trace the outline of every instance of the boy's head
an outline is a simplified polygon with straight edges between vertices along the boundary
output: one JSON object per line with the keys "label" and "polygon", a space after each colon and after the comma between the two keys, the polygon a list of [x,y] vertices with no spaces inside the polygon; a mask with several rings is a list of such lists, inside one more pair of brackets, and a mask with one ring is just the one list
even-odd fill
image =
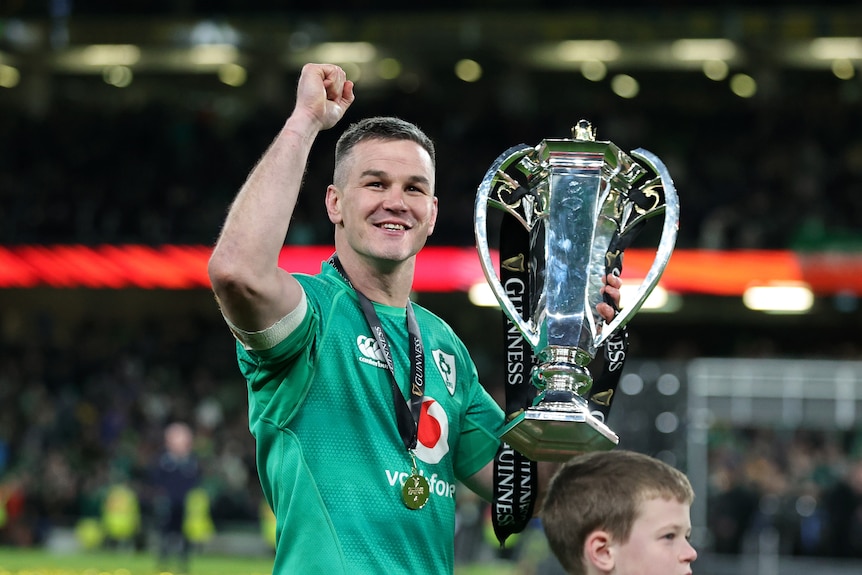
{"label": "boy's head", "polygon": [[550,547],[568,573],[575,575],[610,573],[621,575],[628,573],[673,575],[690,573],[696,553],[688,542],[691,529],[689,511],[694,495],[689,481],[683,473],[660,460],[631,451],[613,450],[579,455],[562,465],[551,480],[541,514]]}

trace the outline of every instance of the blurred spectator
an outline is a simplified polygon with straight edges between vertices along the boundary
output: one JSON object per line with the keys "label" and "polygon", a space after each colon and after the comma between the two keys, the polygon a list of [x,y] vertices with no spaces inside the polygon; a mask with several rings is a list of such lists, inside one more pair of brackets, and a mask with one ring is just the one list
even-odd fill
{"label": "blurred spectator", "polygon": [[0,546],[5,545],[24,546],[33,544],[32,530],[28,524],[28,518],[26,514],[26,492],[23,481],[24,477],[18,474],[9,474],[0,483]]}
{"label": "blurred spectator", "polygon": [[138,495],[126,482],[112,484],[108,489],[103,503],[102,526],[108,543],[117,548],[129,550],[133,549],[135,537],[140,533],[141,525],[141,518],[140,503]]}
{"label": "blurred spectator", "polygon": [[191,544],[185,528],[187,498],[192,491],[199,486],[202,476],[201,468],[197,458],[193,452],[194,438],[192,430],[188,424],[181,422],[175,422],[168,425],[164,432],[164,449],[157,459],[150,473],[150,485],[152,489],[152,511],[159,536],[158,549],[158,561],[160,569],[167,571],[170,558],[178,559],[179,572],[183,573],[188,572]]}
{"label": "blurred spectator", "polygon": [[826,507],[830,525],[829,539],[830,543],[829,554],[838,557],[845,557],[862,558],[862,457],[850,463],[845,476],[833,488],[828,491],[826,498]]}
{"label": "blurred spectator", "polygon": [[[714,494],[708,501],[708,524],[712,537],[712,549],[719,553],[739,554],[742,550],[743,537],[758,504],[758,493],[746,480],[738,461],[728,460],[721,461],[714,455],[710,478],[710,488]],[[724,456],[733,459],[733,454]]]}

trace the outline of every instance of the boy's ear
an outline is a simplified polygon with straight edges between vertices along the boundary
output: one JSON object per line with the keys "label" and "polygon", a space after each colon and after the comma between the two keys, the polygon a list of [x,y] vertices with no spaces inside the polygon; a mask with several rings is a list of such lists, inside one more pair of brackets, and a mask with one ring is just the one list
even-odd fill
{"label": "boy's ear", "polygon": [[597,530],[590,533],[587,537],[584,544],[584,558],[588,567],[588,572],[610,573],[614,567],[614,555],[612,546],[613,540],[612,536],[608,532],[601,530]]}

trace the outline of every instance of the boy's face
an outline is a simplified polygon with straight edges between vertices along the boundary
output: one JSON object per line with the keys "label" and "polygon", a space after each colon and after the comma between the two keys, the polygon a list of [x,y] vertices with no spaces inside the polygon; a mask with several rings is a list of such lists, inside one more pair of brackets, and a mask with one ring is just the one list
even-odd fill
{"label": "boy's face", "polygon": [[648,500],[641,505],[640,512],[633,525],[629,539],[623,543],[614,543],[614,575],[687,575],[692,573],[691,564],[697,557],[697,553],[688,541],[691,531],[690,506],[674,499],[654,498]]}

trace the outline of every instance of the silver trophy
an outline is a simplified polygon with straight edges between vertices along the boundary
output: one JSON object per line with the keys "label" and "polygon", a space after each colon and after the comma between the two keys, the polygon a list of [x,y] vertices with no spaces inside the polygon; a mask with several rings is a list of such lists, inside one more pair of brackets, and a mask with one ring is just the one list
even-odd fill
{"label": "silver trophy", "polygon": [[[586,398],[593,381],[587,366],[614,332],[624,326],[642,306],[663,273],[675,245],[680,209],[674,185],[664,164],[650,152],[639,148],[627,154],[610,142],[596,141],[592,125],[583,119],[572,130],[573,139],[546,139],[534,147],[521,145],[510,148],[496,159],[479,186],[475,203],[475,234],[481,264],[490,287],[505,313],[531,347],[535,356],[530,382],[540,390],[532,406],[513,417],[500,438],[532,460],[562,461],[579,452],[613,449],[620,439],[602,420],[601,414],[590,413]],[[632,300],[607,324],[597,312],[610,249],[644,220],[664,213],[664,221],[654,261]],[[529,253],[500,265],[524,264],[529,281],[528,308],[513,303],[495,270],[488,238],[488,205],[515,217],[529,235]]]}

